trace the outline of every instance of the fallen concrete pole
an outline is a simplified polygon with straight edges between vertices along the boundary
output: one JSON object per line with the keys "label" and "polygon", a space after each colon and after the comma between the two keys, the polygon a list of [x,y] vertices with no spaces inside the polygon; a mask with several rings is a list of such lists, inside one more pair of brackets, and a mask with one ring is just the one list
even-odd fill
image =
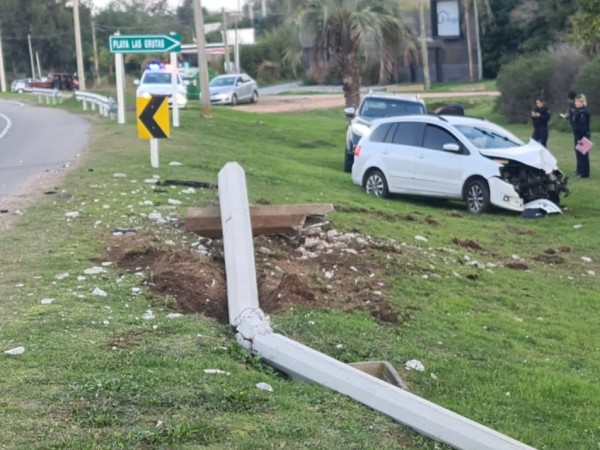
{"label": "fallen concrete pole", "polygon": [[533,448],[518,441],[395,386],[307,347],[281,335],[273,333],[256,333],[251,341],[238,338],[238,342],[251,347],[252,352],[259,355],[271,365],[293,377],[312,381],[350,397],[380,412],[426,436],[461,450],[534,450]]}
{"label": "fallen concrete pole", "polygon": [[243,169],[236,163],[228,163],[219,174],[219,191],[224,240],[230,324],[236,326],[238,343],[261,357],[270,364],[294,378],[299,378],[318,383],[352,398],[435,440],[445,443],[459,450],[535,450],[529,446],[368,374],[278,334],[273,333],[268,319],[258,306],[256,278],[247,194]]}
{"label": "fallen concrete pole", "polygon": [[[306,217],[311,216],[323,216],[334,210],[332,204],[299,204],[297,205],[254,205],[249,207],[253,236],[297,232],[304,224]],[[211,238],[221,238],[223,234],[222,229],[220,207],[207,207],[205,208],[188,208],[184,218],[185,230],[191,232]]]}
{"label": "fallen concrete pole", "polygon": [[244,171],[238,163],[227,163],[219,173],[218,178],[221,218],[223,234],[227,238],[223,240],[224,249],[228,302],[228,309],[229,323],[234,326],[238,325],[243,318],[244,314],[249,314],[255,309],[259,308],[255,266],[254,251],[249,211],[247,191]]}

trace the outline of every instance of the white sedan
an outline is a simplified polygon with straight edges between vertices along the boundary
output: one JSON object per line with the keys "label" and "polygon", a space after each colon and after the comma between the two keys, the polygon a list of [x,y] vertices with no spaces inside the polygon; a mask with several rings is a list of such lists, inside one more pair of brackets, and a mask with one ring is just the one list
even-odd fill
{"label": "white sedan", "polygon": [[419,115],[389,118],[376,121],[368,134],[361,139],[356,147],[352,172],[352,181],[366,189],[367,193],[380,197],[393,193],[463,200],[471,213],[481,213],[489,210],[492,205],[515,211],[540,208],[547,212],[560,212],[558,205],[561,193],[567,194],[567,179],[558,168],[555,157],[538,142],[532,141],[525,143],[505,129],[486,120],[461,116],[443,116]]}

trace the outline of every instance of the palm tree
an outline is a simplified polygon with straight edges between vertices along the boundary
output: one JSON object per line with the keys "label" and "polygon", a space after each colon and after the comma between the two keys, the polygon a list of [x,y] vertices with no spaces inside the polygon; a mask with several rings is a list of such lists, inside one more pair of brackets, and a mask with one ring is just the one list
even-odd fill
{"label": "palm tree", "polygon": [[375,47],[381,49],[385,48],[385,39],[392,37],[398,42],[399,37],[405,35],[398,6],[396,0],[304,0],[290,19],[305,32],[310,31],[313,35],[313,53],[323,49],[334,56],[334,60],[342,79],[342,84],[346,105],[357,107],[360,101],[361,74],[360,67],[361,50],[367,42],[373,43]]}
{"label": "palm tree", "polygon": [[478,61],[478,76],[480,79],[482,75],[481,64],[481,47],[479,30],[480,28],[480,23],[490,19],[492,14],[489,0],[463,0],[463,18],[465,25],[465,32],[467,39],[468,65],[469,69],[469,77],[470,81],[474,81],[474,75],[472,51],[471,28],[471,14],[473,13],[475,20],[475,31]]}

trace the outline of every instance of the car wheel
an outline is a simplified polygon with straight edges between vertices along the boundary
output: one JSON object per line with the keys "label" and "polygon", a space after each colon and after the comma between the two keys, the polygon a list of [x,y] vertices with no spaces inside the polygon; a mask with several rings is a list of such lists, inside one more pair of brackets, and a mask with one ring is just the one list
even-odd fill
{"label": "car wheel", "polygon": [[344,172],[349,173],[352,171],[352,167],[354,160],[354,154],[350,152],[350,154],[347,149],[345,149],[344,156],[344,164],[343,168]]}
{"label": "car wheel", "polygon": [[258,92],[256,91],[254,91],[251,98],[251,103],[255,103],[258,102]]}
{"label": "car wheel", "polygon": [[488,211],[491,206],[489,189],[487,184],[484,180],[476,179],[468,182],[465,188],[465,202],[469,213],[478,214]]}
{"label": "car wheel", "polygon": [[24,90],[22,88],[18,88],[16,92],[19,94],[25,93],[24,92]]}
{"label": "car wheel", "polygon": [[231,105],[234,106],[236,106],[238,102],[237,96],[235,93],[232,97],[231,101]]}
{"label": "car wheel", "polygon": [[389,192],[387,182],[382,172],[376,169],[369,171],[366,178],[364,185],[365,189],[368,194],[373,195],[377,197],[384,198],[388,196]]}

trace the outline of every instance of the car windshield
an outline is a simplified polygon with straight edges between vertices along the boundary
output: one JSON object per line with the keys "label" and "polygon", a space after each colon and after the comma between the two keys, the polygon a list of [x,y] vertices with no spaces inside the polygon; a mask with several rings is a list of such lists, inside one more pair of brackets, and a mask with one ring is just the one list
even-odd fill
{"label": "car windshield", "polygon": [[495,128],[489,128],[481,126],[463,125],[455,125],[456,128],[475,146],[480,149],[493,149],[510,148],[524,145],[524,143],[518,138],[506,130],[502,130]]}
{"label": "car windshield", "polygon": [[372,99],[366,98],[363,103],[359,112],[362,117],[373,119],[405,115],[421,114],[425,114],[425,108],[421,103],[401,100],[394,98],[385,99],[375,98]]}
{"label": "car windshield", "polygon": [[209,86],[214,87],[220,87],[233,86],[235,82],[236,78],[237,77],[217,77],[210,81]]}
{"label": "car windshield", "polygon": [[171,84],[171,73],[161,72],[147,72],[144,76],[142,82],[144,84]]}

